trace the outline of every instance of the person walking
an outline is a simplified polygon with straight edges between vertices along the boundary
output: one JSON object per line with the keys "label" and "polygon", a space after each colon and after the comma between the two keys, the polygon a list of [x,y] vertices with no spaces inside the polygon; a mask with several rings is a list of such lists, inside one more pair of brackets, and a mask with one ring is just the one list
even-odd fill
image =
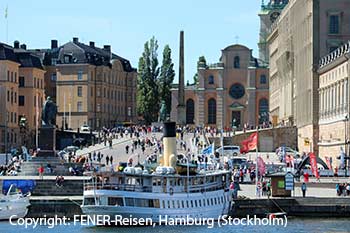
{"label": "person walking", "polygon": [[108,167],[110,159],[108,155],[106,157],[106,164]]}
{"label": "person walking", "polygon": [[43,179],[44,168],[42,164],[41,164],[39,168],[38,169],[39,177],[42,181]]}
{"label": "person walking", "polygon": [[306,195],[306,193],[307,187],[305,182],[303,182],[301,188],[303,197],[307,196]]}
{"label": "person walking", "polygon": [[113,156],[111,155],[109,160],[110,162],[111,167],[113,164]]}

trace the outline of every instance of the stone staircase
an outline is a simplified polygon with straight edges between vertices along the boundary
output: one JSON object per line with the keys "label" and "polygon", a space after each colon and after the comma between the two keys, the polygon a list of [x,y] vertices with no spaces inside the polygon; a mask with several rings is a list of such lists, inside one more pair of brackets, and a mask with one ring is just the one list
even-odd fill
{"label": "stone staircase", "polygon": [[[74,164],[66,163],[62,161],[57,157],[34,157],[29,161],[25,161],[27,162],[22,163],[20,171],[18,175],[23,176],[27,176],[38,175],[38,169],[41,165],[44,166],[44,175],[70,175],[68,170],[70,166],[74,166],[77,164]],[[50,172],[46,169],[47,164],[50,164],[53,171],[52,173],[48,173]]]}

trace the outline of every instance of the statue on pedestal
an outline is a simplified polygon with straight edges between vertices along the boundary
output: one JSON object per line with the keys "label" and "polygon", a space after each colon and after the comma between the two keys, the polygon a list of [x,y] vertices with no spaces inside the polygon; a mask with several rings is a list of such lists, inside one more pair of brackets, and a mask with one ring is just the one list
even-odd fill
{"label": "statue on pedestal", "polygon": [[168,116],[166,106],[166,104],[164,100],[161,101],[161,106],[159,115],[159,119],[158,122],[164,122],[168,120]]}
{"label": "statue on pedestal", "polygon": [[56,104],[52,101],[50,96],[48,96],[43,106],[42,113],[42,126],[45,127],[51,127],[56,125],[56,120],[57,108]]}

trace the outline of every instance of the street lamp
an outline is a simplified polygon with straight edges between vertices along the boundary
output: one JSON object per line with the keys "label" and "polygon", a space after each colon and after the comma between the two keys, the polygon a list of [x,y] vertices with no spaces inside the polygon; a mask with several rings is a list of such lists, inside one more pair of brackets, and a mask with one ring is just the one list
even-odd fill
{"label": "street lamp", "polygon": [[344,130],[345,128],[344,137],[344,144],[345,156],[344,160],[345,170],[345,178],[347,175],[347,166],[348,150],[348,141],[347,136],[348,138],[347,131],[347,125],[348,125],[347,123],[349,119],[348,114],[347,116],[346,114],[344,122],[345,124]]}

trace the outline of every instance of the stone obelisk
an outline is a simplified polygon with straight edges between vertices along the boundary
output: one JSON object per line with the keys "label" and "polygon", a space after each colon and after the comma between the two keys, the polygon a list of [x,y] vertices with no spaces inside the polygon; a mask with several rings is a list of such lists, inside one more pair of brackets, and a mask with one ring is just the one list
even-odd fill
{"label": "stone obelisk", "polygon": [[177,124],[181,125],[185,125],[186,123],[186,111],[185,102],[184,83],[184,31],[180,31],[180,43],[179,62],[179,77],[178,96],[177,116]]}

